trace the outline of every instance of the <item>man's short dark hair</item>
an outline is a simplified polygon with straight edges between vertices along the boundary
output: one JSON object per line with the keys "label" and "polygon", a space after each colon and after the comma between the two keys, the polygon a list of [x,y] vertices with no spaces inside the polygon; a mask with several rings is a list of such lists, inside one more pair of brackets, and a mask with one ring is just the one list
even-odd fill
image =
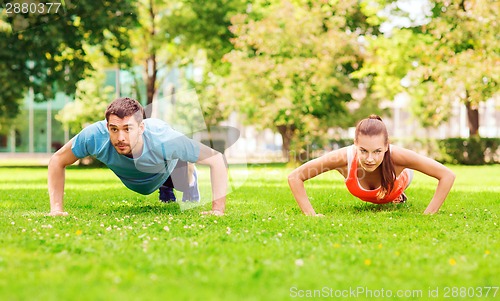
{"label": "man's short dark hair", "polygon": [[109,116],[113,114],[122,119],[129,116],[133,116],[139,124],[143,121],[145,115],[144,110],[141,104],[137,100],[127,97],[123,97],[121,98],[116,98],[113,102],[109,104],[105,112],[105,116],[107,121],[109,121]]}

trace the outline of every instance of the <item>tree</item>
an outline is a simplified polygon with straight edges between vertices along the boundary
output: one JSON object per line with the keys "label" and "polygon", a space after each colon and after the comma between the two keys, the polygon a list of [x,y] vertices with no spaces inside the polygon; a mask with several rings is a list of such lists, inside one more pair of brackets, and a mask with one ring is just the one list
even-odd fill
{"label": "tree", "polygon": [[[358,78],[366,84],[368,97],[373,99],[375,104],[385,100],[392,100],[398,94],[404,92],[408,92],[414,87],[410,87],[408,74],[418,63],[422,54],[433,41],[431,35],[419,34],[410,29],[393,29],[390,36],[379,35],[366,38],[366,53],[363,67],[359,70],[353,72],[352,76]],[[437,126],[445,116],[449,116],[448,111],[443,111],[447,107],[436,101],[423,105],[429,95],[423,93],[426,89],[421,85],[416,87],[421,90],[413,90],[412,97],[414,101],[413,111],[419,118],[423,126]],[[442,108],[437,111],[436,106]],[[441,116],[437,113],[441,111]]]}
{"label": "tree", "polygon": [[199,96],[208,124],[214,124],[228,115],[223,110],[219,95],[220,75],[225,73],[226,66],[221,62],[221,56],[232,48],[230,41],[231,33],[228,28],[230,24],[230,15],[245,8],[247,2],[242,0],[232,1],[222,0],[200,1],[183,0],[165,1],[142,0],[138,2],[140,26],[133,33],[133,56],[136,64],[143,66],[143,76],[146,87],[146,104],[151,104],[157,95],[159,86],[164,82],[162,75],[172,68],[181,68],[202,61],[203,75],[201,81],[190,80],[186,77],[184,83],[190,87],[195,88]]}
{"label": "tree", "polygon": [[137,1],[138,19],[138,27],[131,31],[132,41],[132,45],[130,52],[133,58],[134,66],[142,66],[143,79],[146,86],[146,104],[151,104],[156,95],[158,87],[161,82],[159,78],[160,72],[169,66],[171,67],[178,61],[180,48],[176,45],[175,38],[172,34],[167,22],[162,22],[162,18],[169,19],[173,19],[177,16],[172,12],[180,1],[141,0]]}
{"label": "tree", "polygon": [[[430,96],[422,103],[423,107],[438,100],[442,101],[458,99],[466,105],[469,124],[469,136],[477,136],[479,127],[479,103],[490,98],[497,92],[500,79],[500,55],[498,51],[500,47],[500,40],[498,36],[499,27],[497,18],[500,13],[500,6],[496,1],[486,0],[471,0],[449,1],[437,0],[434,4],[432,21],[421,28],[422,33],[431,35],[434,41],[426,45],[421,54],[421,59],[417,67],[410,74],[416,84],[421,83],[428,88],[425,93]],[[415,89],[416,92],[422,94],[421,89]],[[437,119],[445,119],[441,117]]]}
{"label": "tree", "polygon": [[[77,2],[65,0],[56,13],[55,6],[50,11],[47,6],[43,6],[46,10],[29,13],[18,13],[14,10],[9,13],[3,13],[0,18],[0,39],[3,45],[0,49],[0,80],[3,84],[0,96],[0,119],[7,123],[17,116],[22,99],[29,89],[33,89],[36,101],[43,101],[53,98],[56,92],[64,92],[70,95],[75,92],[77,82],[84,78],[91,66],[86,57],[85,44],[94,45],[100,49],[103,55],[112,61],[121,64],[127,64],[127,58],[121,55],[129,46],[127,29],[135,26],[135,11],[132,0],[118,0],[114,1],[102,0],[81,0]],[[5,1],[6,4],[23,3],[40,5],[40,1],[31,0],[27,1]]]}
{"label": "tree", "polygon": [[203,73],[200,77],[188,81],[188,86],[194,88],[198,96],[203,112],[205,121],[208,127],[216,125],[222,120],[227,119],[232,110],[227,104],[229,100],[224,87],[224,77],[228,75],[230,64],[223,60],[223,56],[234,48],[231,39],[235,37],[229,29],[232,16],[246,11],[250,1],[246,0],[222,0],[200,1],[185,0],[182,14],[186,17],[177,19],[179,23],[174,26],[178,31],[178,36],[196,50],[196,55],[191,58],[191,63],[201,68]]}
{"label": "tree", "polygon": [[259,124],[263,127],[275,127],[283,137],[283,155],[290,160],[296,159],[289,150],[299,153],[303,146],[312,142],[315,137],[322,135],[329,126],[334,125],[338,116],[346,112],[345,103],[352,99],[352,93],[357,87],[357,81],[348,75],[361,66],[362,60],[358,38],[362,32],[360,24],[366,24],[357,1],[278,1],[271,3],[267,1],[264,8],[254,7],[255,12],[235,15],[232,20],[233,43],[235,49],[224,57],[231,65],[231,71],[226,80],[234,102],[234,109],[245,114],[249,122]]}
{"label": "tree", "polygon": [[63,124],[64,128],[69,130],[71,133],[76,134],[82,130],[86,126],[98,121],[103,120],[105,111],[109,103],[109,99],[114,95],[114,88],[111,86],[105,86],[105,73],[100,70],[92,72],[92,75],[78,82],[74,101],[66,104],[55,117],[59,121]]}
{"label": "tree", "polygon": [[376,97],[390,99],[396,94],[402,91],[408,92],[414,101],[412,107],[413,113],[424,127],[437,126],[451,115],[451,102],[459,100],[466,105],[469,122],[470,136],[478,135],[479,122],[478,107],[479,103],[492,97],[498,90],[499,76],[499,54],[498,23],[497,18],[500,8],[494,1],[484,0],[470,1],[466,0],[456,1],[433,1],[430,21],[422,25],[414,25],[407,29],[395,29],[389,37],[378,37],[369,41],[367,61],[356,76],[360,78],[368,78]]}

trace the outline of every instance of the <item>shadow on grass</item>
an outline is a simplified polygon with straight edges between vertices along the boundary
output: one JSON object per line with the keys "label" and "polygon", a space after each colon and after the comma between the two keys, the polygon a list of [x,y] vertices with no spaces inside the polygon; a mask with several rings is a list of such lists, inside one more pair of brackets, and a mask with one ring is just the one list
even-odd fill
{"label": "shadow on grass", "polygon": [[0,169],[47,169],[47,166],[45,165],[0,165]]}
{"label": "shadow on grass", "polygon": [[174,203],[165,204],[163,203],[159,203],[157,204],[141,204],[111,205],[99,208],[99,213],[104,214],[111,216],[132,215],[138,216],[143,215],[159,214],[160,215],[178,215],[183,212],[178,204]]}
{"label": "shadow on grass", "polygon": [[408,203],[398,204],[389,203],[385,204],[360,203],[362,204],[357,204],[351,207],[353,211],[358,212],[385,212],[404,211],[408,211],[412,208],[411,207]]}

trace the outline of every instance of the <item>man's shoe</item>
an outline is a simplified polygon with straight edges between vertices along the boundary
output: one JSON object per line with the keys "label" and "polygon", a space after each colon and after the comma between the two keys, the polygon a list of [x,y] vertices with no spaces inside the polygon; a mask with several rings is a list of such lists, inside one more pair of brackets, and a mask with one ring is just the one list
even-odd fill
{"label": "man's shoe", "polygon": [[174,193],[173,188],[166,186],[161,186],[159,189],[159,199],[161,202],[168,203],[175,202],[176,200],[175,194]]}
{"label": "man's shoe", "polygon": [[184,202],[188,201],[193,202],[198,202],[200,201],[200,197],[197,180],[197,174],[196,169],[194,169],[193,176],[194,180],[192,184],[191,182],[187,191],[183,192],[183,196],[182,201]]}

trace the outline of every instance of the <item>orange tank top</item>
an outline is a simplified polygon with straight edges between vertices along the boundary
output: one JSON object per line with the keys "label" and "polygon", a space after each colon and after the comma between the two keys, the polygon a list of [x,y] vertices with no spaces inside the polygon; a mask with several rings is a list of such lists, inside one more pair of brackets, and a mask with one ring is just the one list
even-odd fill
{"label": "orange tank top", "polygon": [[347,188],[352,195],[364,201],[378,204],[382,204],[391,202],[398,198],[404,191],[411,181],[411,173],[409,169],[404,169],[396,179],[392,190],[382,199],[377,199],[377,195],[381,188],[370,190],[365,189],[361,186],[357,175],[358,165],[357,153],[353,144],[352,146],[347,149],[348,169],[348,176],[345,181]]}

